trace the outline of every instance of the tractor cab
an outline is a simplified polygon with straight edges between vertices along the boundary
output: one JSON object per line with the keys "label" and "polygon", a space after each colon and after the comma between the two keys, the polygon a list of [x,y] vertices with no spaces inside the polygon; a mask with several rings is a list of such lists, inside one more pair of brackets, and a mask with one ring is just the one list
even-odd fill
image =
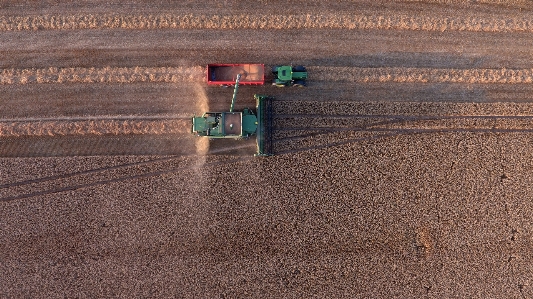
{"label": "tractor cab", "polygon": [[302,87],[306,86],[307,72],[305,67],[301,66],[296,66],[294,67],[286,65],[284,66],[275,66],[271,69],[274,76],[273,85],[280,87],[291,86]]}

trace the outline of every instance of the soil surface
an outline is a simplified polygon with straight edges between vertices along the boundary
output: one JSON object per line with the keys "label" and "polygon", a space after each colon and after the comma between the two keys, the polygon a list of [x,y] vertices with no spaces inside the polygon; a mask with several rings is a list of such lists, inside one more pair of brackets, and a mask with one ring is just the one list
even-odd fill
{"label": "soil surface", "polygon": [[[533,296],[533,200],[533,100],[533,8],[526,0],[330,1],[131,1],[7,1],[0,3],[0,277],[0,298],[138,298],[528,298]],[[267,85],[239,87],[235,111],[255,107],[254,94],[273,95],[273,157],[255,158],[256,140],[207,140],[190,134],[190,116],[208,111],[228,111],[233,89],[206,85],[207,63],[265,63]],[[309,73],[307,88],[277,88],[271,85],[270,67],[281,64],[305,65]]]}

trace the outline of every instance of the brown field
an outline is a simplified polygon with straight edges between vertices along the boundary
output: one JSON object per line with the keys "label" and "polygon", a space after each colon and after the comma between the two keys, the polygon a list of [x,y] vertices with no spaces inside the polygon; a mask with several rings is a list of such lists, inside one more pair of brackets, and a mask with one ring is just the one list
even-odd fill
{"label": "brown field", "polygon": [[[280,1],[129,1],[108,0],[54,1],[9,0],[0,2],[0,298],[529,298],[533,297],[533,42],[533,6],[526,0]],[[306,65],[309,72],[308,88],[280,88],[269,86],[240,86],[236,110],[254,106],[253,93],[274,95],[274,157],[254,158],[255,140],[202,140],[190,135],[190,116],[204,112],[229,110],[232,89],[206,86],[206,63],[264,63],[267,69],[277,64]]]}

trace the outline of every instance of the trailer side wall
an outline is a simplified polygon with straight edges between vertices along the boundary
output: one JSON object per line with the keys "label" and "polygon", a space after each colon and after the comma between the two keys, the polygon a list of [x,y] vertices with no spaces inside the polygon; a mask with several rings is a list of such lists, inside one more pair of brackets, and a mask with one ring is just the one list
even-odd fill
{"label": "trailer side wall", "polygon": [[264,64],[209,64],[207,67],[207,81],[209,85],[235,85],[236,75],[241,74],[239,85],[263,85],[265,81],[265,77]]}

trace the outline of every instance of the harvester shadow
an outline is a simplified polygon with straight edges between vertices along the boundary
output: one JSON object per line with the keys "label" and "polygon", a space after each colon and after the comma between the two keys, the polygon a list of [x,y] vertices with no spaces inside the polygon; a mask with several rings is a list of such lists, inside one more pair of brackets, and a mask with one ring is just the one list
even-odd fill
{"label": "harvester shadow", "polygon": [[[346,139],[346,140],[319,145],[313,146],[308,146],[295,149],[285,150],[280,151],[275,154],[277,155],[285,155],[294,154],[302,152],[305,152],[313,150],[317,150],[336,147],[344,145],[349,144],[384,138],[396,136],[402,134],[399,132],[393,132],[389,133],[376,134],[371,136],[367,136],[359,138]],[[332,134],[330,133],[318,133],[322,135],[327,134]]]}
{"label": "harvester shadow", "polygon": [[[405,122],[405,119],[397,119],[390,121],[384,121],[374,122],[367,125],[351,128],[333,128],[329,129],[319,128],[307,128],[312,132],[300,134],[290,137],[274,139],[272,140],[274,145],[273,148],[275,154],[278,155],[294,154],[295,153],[338,146],[346,144],[360,142],[368,140],[383,138],[398,135],[398,132],[377,132],[371,129],[372,127],[386,125],[396,124]],[[325,137],[344,131],[345,132],[359,132],[363,133],[368,132],[373,132],[374,135],[357,138],[349,138],[341,141],[329,142],[317,145],[296,147],[291,147],[291,149],[279,149],[280,145],[285,142],[293,143],[297,143],[302,140],[306,140],[310,138]],[[291,131],[291,127],[283,130]],[[301,127],[296,130],[300,131]]]}
{"label": "harvester shadow", "polygon": [[243,156],[252,156],[256,153],[257,149],[256,142],[255,138],[251,137],[240,140],[228,139],[211,140],[209,144],[209,149],[206,155],[220,155]]}
{"label": "harvester shadow", "polygon": [[[364,126],[350,127],[320,128],[296,128],[296,131],[314,131],[309,133],[298,134],[294,136],[284,138],[280,138],[274,141],[279,145],[275,155],[284,155],[329,148],[350,144],[405,135],[433,134],[465,132],[474,133],[532,133],[533,129],[529,128],[502,128],[497,126],[489,127],[485,126],[475,127],[444,127],[428,128],[423,126],[419,128],[411,126],[405,128],[393,126],[410,123],[415,124],[419,121],[439,121],[456,118],[463,119],[490,119],[495,120],[503,118],[508,119],[526,119],[532,122],[533,116],[492,116],[467,116],[449,117],[445,116],[399,117],[393,120],[373,122]],[[289,146],[286,144],[279,146],[284,143],[289,143]]]}

